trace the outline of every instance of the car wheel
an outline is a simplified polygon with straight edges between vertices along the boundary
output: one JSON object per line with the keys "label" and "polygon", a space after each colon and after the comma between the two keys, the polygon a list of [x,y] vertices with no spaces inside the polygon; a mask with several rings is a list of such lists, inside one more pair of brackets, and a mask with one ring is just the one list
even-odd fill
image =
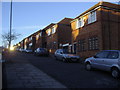
{"label": "car wheel", "polygon": [[59,60],[58,59],[55,55],[55,60]]}
{"label": "car wheel", "polygon": [[78,60],[77,58],[76,63],[79,63],[79,59]]}
{"label": "car wheel", "polygon": [[63,62],[67,62],[65,58],[62,59]]}
{"label": "car wheel", "polygon": [[90,63],[86,63],[86,70],[90,71],[92,68]]}
{"label": "car wheel", "polygon": [[74,59],[69,60],[72,62],[78,62],[80,60],[76,59],[72,60]]}
{"label": "car wheel", "polygon": [[34,56],[36,56],[36,53],[34,53]]}
{"label": "car wheel", "polygon": [[115,78],[119,78],[120,74],[120,72],[117,68],[113,68],[111,72],[112,76]]}

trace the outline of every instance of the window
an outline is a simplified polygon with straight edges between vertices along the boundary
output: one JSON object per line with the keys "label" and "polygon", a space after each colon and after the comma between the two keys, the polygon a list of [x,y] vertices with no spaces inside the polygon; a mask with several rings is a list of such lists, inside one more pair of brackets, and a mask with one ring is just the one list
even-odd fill
{"label": "window", "polygon": [[54,27],[52,27],[52,33],[53,35],[56,31],[56,28]]}
{"label": "window", "polygon": [[40,32],[40,38],[42,36],[42,32]]}
{"label": "window", "polygon": [[59,53],[59,50],[57,50],[56,53]]}
{"label": "window", "polygon": [[76,25],[76,29],[77,29],[84,26],[84,19],[82,18],[78,19],[77,20]]}
{"label": "window", "polygon": [[28,39],[25,39],[25,43],[26,43]]}
{"label": "window", "polygon": [[51,33],[51,29],[49,29],[47,33],[48,33],[48,37]]}
{"label": "window", "polygon": [[59,50],[59,53],[62,54],[63,52],[63,50]]}
{"label": "window", "polygon": [[110,59],[117,59],[119,57],[119,53],[114,51],[111,51],[108,57]]}
{"label": "window", "polygon": [[30,37],[29,40],[30,42],[32,39],[32,37]]}
{"label": "window", "polygon": [[108,51],[103,51],[98,53],[94,56],[97,58],[107,58],[107,57],[109,53]]}
{"label": "window", "polygon": [[94,11],[92,12],[88,15],[88,24],[96,21],[96,11]]}
{"label": "window", "polygon": [[39,38],[39,34],[37,35],[36,36],[36,40],[40,39]]}
{"label": "window", "polygon": [[50,49],[52,49],[52,43],[51,41],[49,47],[50,45]]}
{"label": "window", "polygon": [[88,39],[88,43],[89,47],[88,46],[89,50],[95,50],[99,49],[98,42],[98,37],[93,37]]}
{"label": "window", "polygon": [[32,46],[32,43],[30,43],[29,46]]}
{"label": "window", "polygon": [[85,51],[85,40],[79,40],[78,43],[78,51]]}

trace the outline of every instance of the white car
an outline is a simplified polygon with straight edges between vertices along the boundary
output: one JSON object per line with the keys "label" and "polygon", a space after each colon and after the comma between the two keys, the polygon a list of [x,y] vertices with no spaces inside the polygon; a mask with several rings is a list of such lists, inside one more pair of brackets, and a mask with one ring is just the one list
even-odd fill
{"label": "white car", "polygon": [[20,48],[19,51],[21,52],[25,52],[25,49]]}
{"label": "white car", "polygon": [[74,54],[72,54],[68,53],[65,49],[60,49],[56,50],[56,51],[54,55],[57,61],[58,60],[62,60],[64,62],[71,62],[69,61],[75,62],[79,62],[80,58],[80,57]]}
{"label": "white car", "polygon": [[32,53],[32,50],[30,49],[26,49],[25,52],[28,53]]}
{"label": "white car", "polygon": [[87,70],[91,70],[93,68],[99,69],[107,71],[110,71],[113,77],[115,78],[119,78],[120,76],[120,50],[104,50],[100,52],[99,52],[94,56],[86,59],[85,62],[86,68]]}

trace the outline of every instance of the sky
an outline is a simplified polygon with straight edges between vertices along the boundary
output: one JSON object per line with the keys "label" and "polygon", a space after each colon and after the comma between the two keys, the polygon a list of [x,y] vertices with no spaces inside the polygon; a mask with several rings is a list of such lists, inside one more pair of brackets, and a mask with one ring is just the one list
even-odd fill
{"label": "sky", "polygon": [[[66,17],[69,18],[74,18],[78,16],[85,11],[99,2],[13,2],[12,17],[12,31],[13,29],[16,33],[21,34],[18,39],[13,42],[12,41],[12,46],[13,45],[19,42],[24,39],[24,38],[37,31],[44,28],[45,27],[51,23],[56,23],[60,21],[64,18]],[[10,29],[9,30],[10,10],[10,2],[2,2],[2,33],[8,32]],[[2,44],[2,42],[0,42],[0,47]]]}

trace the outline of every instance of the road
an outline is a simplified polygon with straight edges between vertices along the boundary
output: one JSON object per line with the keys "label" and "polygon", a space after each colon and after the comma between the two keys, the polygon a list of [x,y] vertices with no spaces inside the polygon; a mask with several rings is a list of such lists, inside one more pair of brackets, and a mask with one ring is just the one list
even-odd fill
{"label": "road", "polygon": [[[48,57],[34,56],[33,54],[29,54],[18,52],[14,53],[10,58],[10,59],[14,58],[15,60],[11,62],[16,62],[20,63],[23,62],[27,63],[28,62],[30,63],[45,73],[58,81],[64,85],[69,88],[119,88],[120,86],[120,78],[119,80],[112,78],[111,74],[108,72],[103,71],[99,70],[86,71],[83,63],[63,63],[65,62],[54,60],[56,59],[52,56]],[[22,60],[21,58],[22,56]]]}

